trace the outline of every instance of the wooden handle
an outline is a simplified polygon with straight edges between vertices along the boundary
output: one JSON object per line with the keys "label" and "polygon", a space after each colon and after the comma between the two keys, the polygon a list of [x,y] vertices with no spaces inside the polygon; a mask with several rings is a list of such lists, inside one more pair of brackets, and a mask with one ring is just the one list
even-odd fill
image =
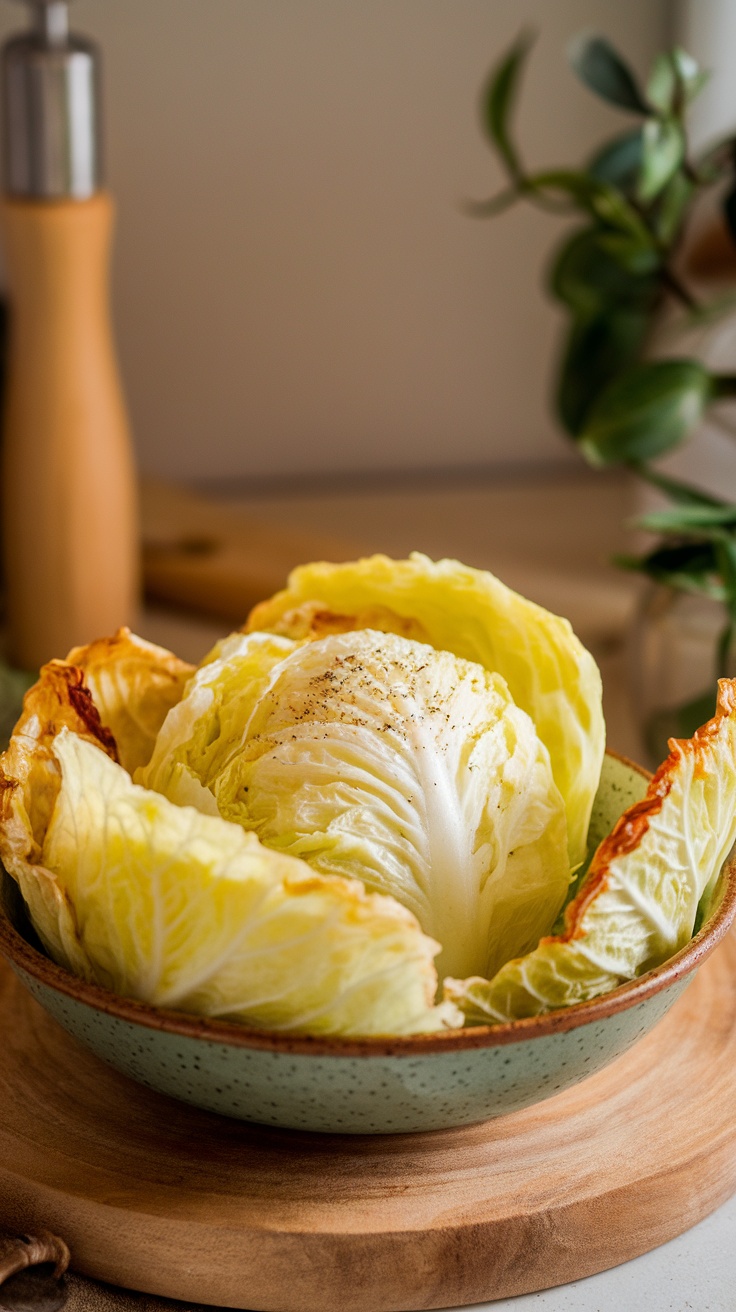
{"label": "wooden handle", "polygon": [[45,1230],[41,1230],[33,1235],[14,1236],[0,1229],[0,1285],[18,1273],[32,1266],[53,1264],[55,1278],[59,1279],[67,1270],[70,1260],[70,1254],[67,1245],[58,1237]]}
{"label": "wooden handle", "polygon": [[42,202],[4,199],[1,208],[10,285],[11,321],[3,447],[3,524],[10,659],[23,668],[34,669],[53,656],[63,656],[71,646],[108,633],[133,620],[137,593],[137,537],[134,473],[128,425],[113,345],[108,302],[108,259],[114,207],[108,195],[100,193],[85,201]]}

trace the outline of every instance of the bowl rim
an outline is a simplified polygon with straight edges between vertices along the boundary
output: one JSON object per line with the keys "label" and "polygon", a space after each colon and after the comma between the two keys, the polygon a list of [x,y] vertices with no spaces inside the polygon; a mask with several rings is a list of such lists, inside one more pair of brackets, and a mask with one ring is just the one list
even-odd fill
{"label": "bowl rim", "polygon": [[[736,918],[736,850],[723,865],[725,888],[714,914],[679,952],[655,969],[599,997],[550,1013],[492,1025],[400,1036],[347,1037],[300,1035],[289,1032],[250,1028],[236,1022],[207,1018],[171,1009],[157,1008],[76,977],[32,946],[14,926],[4,909],[0,907],[0,954],[15,968],[47,988],[120,1020],[181,1037],[240,1048],[325,1057],[413,1057],[433,1053],[450,1053],[505,1045],[568,1031],[592,1022],[604,1020],[647,1000],[693,973],[720,943]],[[605,753],[649,781],[650,771],[613,750]]]}

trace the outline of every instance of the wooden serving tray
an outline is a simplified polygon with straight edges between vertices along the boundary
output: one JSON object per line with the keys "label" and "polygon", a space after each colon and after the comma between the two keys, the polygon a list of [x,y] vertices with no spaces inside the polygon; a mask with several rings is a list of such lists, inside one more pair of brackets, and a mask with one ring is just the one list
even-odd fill
{"label": "wooden serving tray", "polygon": [[520,1113],[466,1129],[390,1137],[338,1137],[281,1131],[229,1121],[147,1091],[104,1066],[53,1023],[0,962],[0,1224],[15,1229],[51,1228],[69,1243],[75,1270],[106,1281],[183,1300],[278,1312],[396,1312],[470,1304],[548,1287],[601,1271],[657,1246],[701,1220],[736,1191],[736,936],[732,931],[660,1026],[612,1066],[565,1093]]}

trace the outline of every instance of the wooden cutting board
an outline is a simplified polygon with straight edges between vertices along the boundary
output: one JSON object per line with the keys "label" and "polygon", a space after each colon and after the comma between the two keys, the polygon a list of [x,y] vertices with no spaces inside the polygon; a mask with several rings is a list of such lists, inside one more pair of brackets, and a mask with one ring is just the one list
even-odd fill
{"label": "wooden cutting board", "polygon": [[284,525],[274,525],[176,486],[147,481],[140,488],[142,531],[142,573],[146,599],[166,603],[237,626],[243,623],[253,605],[284,587],[289,573],[296,565],[313,560],[349,561],[361,553],[357,547],[330,533],[328,525],[319,534]]}
{"label": "wooden cutting board", "polygon": [[396,1312],[470,1304],[561,1284],[607,1268],[659,1245],[702,1219],[736,1191],[736,935],[731,934],[662,1023],[623,1058],[576,1088],[523,1112],[475,1127],[438,1133],[389,1137],[334,1137],[279,1131],[218,1118],[149,1092],[100,1064],[45,1016],[3,964],[0,971],[0,1223],[19,1231],[45,1226],[67,1239],[76,1271],[117,1284],[184,1300],[279,1312]]}

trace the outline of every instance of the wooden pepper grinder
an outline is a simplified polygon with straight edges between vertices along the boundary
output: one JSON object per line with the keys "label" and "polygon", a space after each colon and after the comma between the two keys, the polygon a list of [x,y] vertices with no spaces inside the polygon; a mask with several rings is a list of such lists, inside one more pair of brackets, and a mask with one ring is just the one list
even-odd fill
{"label": "wooden pepper grinder", "polygon": [[53,656],[64,656],[71,646],[112,632],[134,618],[138,579],[135,479],[129,429],[114,350],[109,309],[108,268],[113,212],[111,197],[100,188],[97,56],[92,44],[69,33],[66,0],[31,0],[33,24],[29,31],[8,41],[2,50],[5,147],[5,195],[0,202],[10,296],[10,338],[3,433],[2,506],[9,660],[22,668],[34,669]]}

